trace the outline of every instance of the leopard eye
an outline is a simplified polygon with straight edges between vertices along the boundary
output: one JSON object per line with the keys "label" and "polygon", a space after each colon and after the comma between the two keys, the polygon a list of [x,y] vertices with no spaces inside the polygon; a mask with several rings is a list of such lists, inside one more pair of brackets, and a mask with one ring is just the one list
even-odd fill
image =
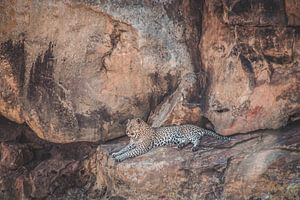
{"label": "leopard eye", "polygon": [[129,133],[131,137],[132,135],[132,137],[136,134],[132,133]]}
{"label": "leopard eye", "polygon": [[141,122],[141,121],[138,117],[137,120],[136,120],[139,125]]}

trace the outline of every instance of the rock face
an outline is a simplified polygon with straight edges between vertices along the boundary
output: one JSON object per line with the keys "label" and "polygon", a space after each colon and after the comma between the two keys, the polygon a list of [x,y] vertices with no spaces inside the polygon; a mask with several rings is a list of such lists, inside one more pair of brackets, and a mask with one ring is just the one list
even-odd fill
{"label": "rock face", "polygon": [[[112,184],[113,191],[116,195],[121,196],[127,199],[135,199],[139,198],[146,199],[264,199],[299,199],[300,189],[299,179],[298,175],[300,171],[299,148],[299,129],[295,127],[289,130],[257,132],[251,135],[236,137],[236,142],[222,143],[206,139],[202,142],[205,147],[197,153],[193,153],[189,147],[181,151],[175,148],[163,148],[157,149],[145,155],[121,163],[108,168],[108,182]],[[108,145],[102,148],[112,148]]]}
{"label": "rock face", "polygon": [[299,65],[300,59],[299,49],[300,45],[299,29],[292,26],[299,23],[297,16],[292,14],[297,8],[299,13],[299,2],[294,4],[290,1],[222,1],[214,0],[205,2],[203,25],[203,33],[200,46],[203,65],[210,76],[210,82],[208,87],[205,111],[207,117],[214,125],[216,131],[225,135],[230,135],[236,133],[243,133],[259,129],[271,128],[275,129],[285,125],[288,120],[299,118],[300,98],[300,69]]}
{"label": "rock face", "polygon": [[[1,0],[0,8],[0,199],[10,200],[23,199],[69,200],[110,199],[233,199],[277,199],[300,200],[300,125],[293,121],[300,120],[300,4],[298,0],[145,0],[102,0],[94,1],[72,0]],[[236,140],[222,143],[209,138],[203,138],[203,149],[193,153],[189,147],[182,150],[172,147],[159,148],[139,157],[116,163],[109,157],[110,153],[123,147],[129,141],[126,137],[115,139],[125,134],[124,129],[127,118],[141,117],[155,127],[173,124],[184,124],[189,123],[208,127],[223,135],[257,132],[235,136]],[[293,123],[282,129],[289,122]]]}
{"label": "rock face", "polygon": [[[200,39],[196,32],[198,28],[190,27],[194,21],[190,19],[185,26],[185,19],[179,19],[181,15],[173,14],[172,2],[168,3],[158,2],[152,4],[145,2],[140,5],[130,1],[125,1],[117,6],[114,1],[107,1],[100,3],[92,3],[77,1],[2,1],[0,8],[1,13],[0,34],[0,67],[1,72],[0,81],[0,113],[9,119],[19,123],[27,123],[35,132],[38,136],[49,141],[63,143],[75,141],[91,141],[100,140],[104,141],[124,135],[124,123],[128,118],[139,117],[146,119],[159,103],[174,92],[182,77],[188,73],[194,74],[192,54],[197,54],[197,51],[188,49],[187,43],[196,46],[191,40]],[[187,1],[184,9],[189,10],[193,5]],[[182,16],[190,14],[186,11]]]}
{"label": "rock face", "polygon": [[[259,131],[251,134],[235,136],[236,141],[226,142],[220,142],[210,138],[204,138],[202,142],[203,148],[196,152],[192,152],[189,146],[182,150],[172,147],[157,148],[144,155],[118,163],[114,163],[109,154],[120,149],[128,142],[127,138],[118,139],[101,146],[86,143],[60,144],[51,144],[34,137],[33,133],[26,126],[22,127],[22,137],[14,141],[6,142],[1,142],[0,154],[1,158],[0,165],[0,199],[70,199],[74,200],[93,199],[209,199],[230,199],[234,200],[245,199],[278,199],[297,200],[300,196],[300,185],[299,181],[300,165],[300,127],[297,123],[280,130]],[[19,155],[27,155],[26,163],[23,159],[14,158],[26,158]]]}
{"label": "rock face", "polygon": [[277,128],[299,118],[299,79],[299,50],[300,44],[299,27],[299,2],[294,0],[223,1],[219,0],[205,1],[192,0],[152,1],[78,1],[13,1],[5,0],[0,2],[0,114],[17,123],[27,123],[39,137],[52,142],[63,143],[79,141],[106,141],[124,135],[124,125],[127,118],[140,117],[155,126],[190,123],[201,125],[208,120],[219,134],[229,135],[267,128]]}

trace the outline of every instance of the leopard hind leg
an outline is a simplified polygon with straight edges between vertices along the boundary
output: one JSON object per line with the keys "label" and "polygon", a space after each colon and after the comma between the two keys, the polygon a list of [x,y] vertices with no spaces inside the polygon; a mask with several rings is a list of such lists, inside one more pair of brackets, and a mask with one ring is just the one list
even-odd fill
{"label": "leopard hind leg", "polygon": [[194,152],[199,150],[201,145],[201,137],[196,137],[192,139],[191,142],[193,145],[192,149],[190,149]]}

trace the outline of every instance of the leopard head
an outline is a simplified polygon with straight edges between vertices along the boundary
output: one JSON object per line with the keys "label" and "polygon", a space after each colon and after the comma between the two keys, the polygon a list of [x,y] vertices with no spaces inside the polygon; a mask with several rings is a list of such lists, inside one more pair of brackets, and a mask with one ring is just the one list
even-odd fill
{"label": "leopard head", "polygon": [[129,137],[134,140],[137,140],[144,136],[147,136],[147,134],[151,134],[149,130],[151,130],[151,128],[146,122],[139,118],[133,118],[135,119],[128,120],[126,127],[126,133],[128,136]]}

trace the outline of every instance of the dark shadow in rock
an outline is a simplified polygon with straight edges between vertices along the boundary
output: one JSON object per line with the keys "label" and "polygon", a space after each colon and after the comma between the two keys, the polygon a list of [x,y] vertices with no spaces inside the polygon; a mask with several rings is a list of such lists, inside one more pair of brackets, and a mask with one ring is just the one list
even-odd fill
{"label": "dark shadow in rock", "polygon": [[13,74],[16,79],[18,83],[20,94],[21,95],[23,94],[23,90],[25,79],[25,78],[26,56],[24,44],[25,40],[24,39],[17,42],[13,42],[12,40],[9,40],[3,43],[1,43],[0,48],[0,59],[3,55],[3,58],[8,60],[12,67]]}

